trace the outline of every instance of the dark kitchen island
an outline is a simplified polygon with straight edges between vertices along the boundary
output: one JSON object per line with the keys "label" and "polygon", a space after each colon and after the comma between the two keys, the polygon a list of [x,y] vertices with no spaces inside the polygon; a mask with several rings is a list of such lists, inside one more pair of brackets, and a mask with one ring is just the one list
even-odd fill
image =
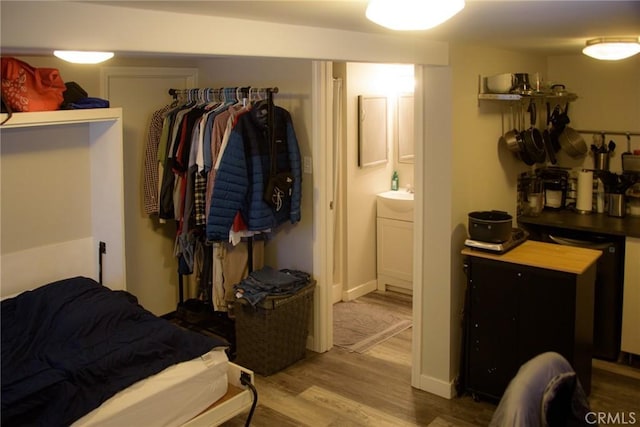
{"label": "dark kitchen island", "polygon": [[565,357],[572,365],[586,393],[590,393],[593,329],[594,286],[597,260],[602,253],[595,250],[531,241],[527,241],[505,254],[497,254],[469,248],[464,249],[467,284],[465,306],[465,326],[463,382],[466,392],[498,401],[521,365],[536,355],[548,351],[556,351]]}

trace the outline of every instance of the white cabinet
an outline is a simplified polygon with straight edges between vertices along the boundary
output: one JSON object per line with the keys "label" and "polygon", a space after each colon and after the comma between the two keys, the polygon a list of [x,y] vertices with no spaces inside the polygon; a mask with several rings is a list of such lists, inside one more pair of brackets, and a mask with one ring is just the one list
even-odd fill
{"label": "white cabinet", "polygon": [[624,352],[640,355],[640,238],[627,237],[625,248],[625,269],[624,292],[622,324],[621,350]]}
{"label": "white cabinet", "polygon": [[393,191],[379,194],[377,198],[377,225],[376,230],[377,260],[377,286],[379,290],[385,290],[389,287],[402,292],[408,293],[412,292],[413,259],[413,194],[399,191]]}
{"label": "white cabinet", "polygon": [[[2,295],[6,296],[58,279],[79,275],[102,279],[104,284],[113,289],[126,289],[125,270],[123,143],[122,112],[120,108],[15,113],[0,129],[1,153],[0,162],[2,201],[0,212],[2,235],[0,257],[2,264],[0,279]],[[98,247],[102,241],[106,244],[102,268],[99,262]],[[6,114],[0,114],[0,121],[6,118]]]}

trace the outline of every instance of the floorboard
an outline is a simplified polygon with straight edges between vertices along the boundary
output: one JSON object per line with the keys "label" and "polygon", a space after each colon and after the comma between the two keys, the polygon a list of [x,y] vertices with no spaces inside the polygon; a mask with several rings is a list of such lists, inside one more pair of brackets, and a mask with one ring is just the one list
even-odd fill
{"label": "floorboard", "polygon": [[[411,387],[411,346],[412,330],[408,329],[362,354],[335,347],[323,354],[308,352],[306,358],[279,372],[267,377],[256,375],[256,384],[259,394],[258,404],[251,425],[256,427],[269,426],[405,426],[460,427],[487,426],[495,409],[495,404],[483,401],[475,401],[469,396],[446,399]],[[589,400],[593,412],[626,413],[635,412],[636,420],[640,418],[640,369],[619,364],[596,361],[593,368],[592,391]],[[389,292],[375,292],[362,298],[404,313],[411,314],[411,296]],[[246,412],[223,424],[227,427],[243,426],[246,420]]]}

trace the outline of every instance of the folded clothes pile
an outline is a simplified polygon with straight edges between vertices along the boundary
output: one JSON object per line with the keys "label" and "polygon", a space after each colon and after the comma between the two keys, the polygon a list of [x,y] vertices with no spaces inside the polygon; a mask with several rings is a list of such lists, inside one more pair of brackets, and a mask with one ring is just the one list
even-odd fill
{"label": "folded clothes pile", "polygon": [[276,270],[268,266],[266,266],[258,270],[252,272],[244,279],[239,283],[234,286],[236,298],[240,299],[244,299],[254,307],[266,298],[272,296],[288,296],[293,295],[310,283],[311,278],[309,274],[301,271],[286,269]]}

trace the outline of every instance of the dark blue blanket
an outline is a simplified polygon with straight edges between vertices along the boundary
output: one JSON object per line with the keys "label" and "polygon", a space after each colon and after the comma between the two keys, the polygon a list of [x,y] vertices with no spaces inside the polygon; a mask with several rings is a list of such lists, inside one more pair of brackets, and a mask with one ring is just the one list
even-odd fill
{"label": "dark blue blanket", "polygon": [[1,423],[3,427],[32,425],[65,426],[92,410],[117,392],[146,377],[157,373],[174,364],[195,358],[225,343],[194,332],[183,330],[143,309],[132,294],[122,291],[112,291],[87,278],[77,277],[46,285],[34,291],[30,291],[1,302]]}

